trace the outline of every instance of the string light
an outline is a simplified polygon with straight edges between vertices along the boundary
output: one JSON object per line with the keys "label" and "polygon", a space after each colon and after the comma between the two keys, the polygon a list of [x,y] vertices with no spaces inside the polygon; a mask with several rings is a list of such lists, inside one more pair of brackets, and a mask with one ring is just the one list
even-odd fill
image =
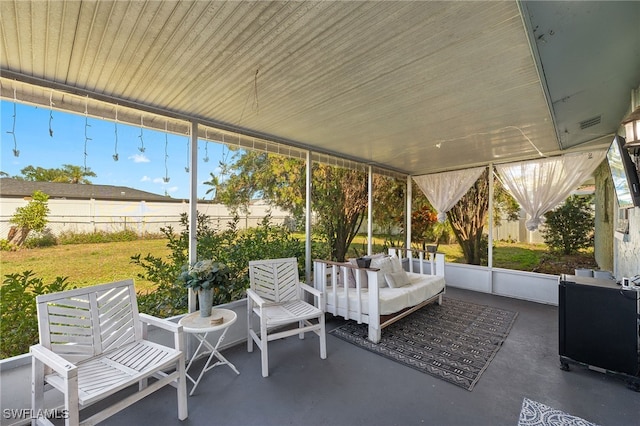
{"label": "string light", "polygon": [[164,183],[169,183],[170,179],[168,175],[168,157],[169,159],[168,150],[168,139],[167,126],[167,122],[165,122],[165,176],[163,179]]}
{"label": "string light", "polygon": [[53,119],[53,108],[54,104],[52,100],[53,93],[51,90],[50,94],[49,107],[50,105],[49,124],[49,131],[50,137],[53,137],[52,121]]}
{"label": "string light", "polygon": [[[188,173],[189,173],[190,170],[189,165],[190,141],[190,137],[188,137],[187,140],[186,148],[186,152],[187,156],[186,157],[186,161],[185,172]],[[190,130],[187,132],[188,136],[191,136]]]}
{"label": "string light", "polygon": [[19,157],[20,152],[17,148],[17,139],[15,134],[15,130],[17,117],[17,108],[16,110],[17,100],[16,90],[14,87],[14,93],[13,114],[13,120],[12,129],[13,130],[5,132],[12,135],[14,143],[13,154],[15,157]]}
{"label": "string light", "polygon": [[118,111],[117,106],[116,104],[115,119],[114,129],[115,135],[115,142],[114,153],[112,156],[113,160],[117,162],[119,159],[118,150],[117,152],[118,146]]}
{"label": "string light", "polygon": [[208,152],[208,129],[205,128],[205,156],[203,159],[203,160],[205,163],[209,161]]}
{"label": "string light", "polygon": [[92,139],[88,137],[88,128],[91,127],[88,122],[88,95],[85,100],[85,127],[84,156],[84,169],[86,173],[87,171],[87,161],[88,153],[87,151],[88,141],[92,140]]}
{"label": "string light", "polygon": [[141,120],[140,135],[138,136],[140,140],[141,145],[138,148],[138,150],[142,153],[144,153],[146,149],[145,149],[144,145],[143,134],[144,123],[143,122],[143,116],[141,116]]}

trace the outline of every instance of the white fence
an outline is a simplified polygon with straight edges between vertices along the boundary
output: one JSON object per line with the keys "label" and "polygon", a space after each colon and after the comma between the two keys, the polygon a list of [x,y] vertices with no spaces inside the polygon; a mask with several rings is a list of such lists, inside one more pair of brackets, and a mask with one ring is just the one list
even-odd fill
{"label": "white fence", "polygon": [[[160,228],[172,225],[176,231],[179,227],[181,213],[189,213],[189,206],[187,202],[180,203],[89,200],[73,200],[51,199],[47,203],[50,211],[47,217],[48,221],[47,227],[55,236],[63,232],[90,233],[99,231],[112,232],[131,230],[141,235],[160,233]],[[255,227],[270,212],[274,224],[288,223],[290,219],[288,213],[265,205],[259,204],[251,207],[249,214],[240,217],[239,228]],[[199,203],[197,209],[201,213],[211,217],[213,225],[223,230],[234,217],[224,205],[203,203]],[[11,225],[9,221],[18,207],[24,206],[29,202],[22,199],[2,198],[0,202],[0,238],[6,238]]]}

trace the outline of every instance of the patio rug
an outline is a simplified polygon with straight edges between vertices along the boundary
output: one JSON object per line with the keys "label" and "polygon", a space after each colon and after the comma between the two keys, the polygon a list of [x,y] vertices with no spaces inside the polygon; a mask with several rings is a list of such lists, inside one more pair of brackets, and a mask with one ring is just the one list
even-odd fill
{"label": "patio rug", "polygon": [[442,305],[430,304],[383,329],[381,343],[375,344],[368,340],[368,325],[351,321],[331,331],[333,335],[370,351],[471,391],[505,340],[517,317],[517,313],[501,309],[448,298],[444,298]]}
{"label": "patio rug", "polygon": [[573,416],[562,411],[550,407],[538,402],[524,398],[518,422],[518,426],[596,426],[595,424],[587,421],[579,417]]}

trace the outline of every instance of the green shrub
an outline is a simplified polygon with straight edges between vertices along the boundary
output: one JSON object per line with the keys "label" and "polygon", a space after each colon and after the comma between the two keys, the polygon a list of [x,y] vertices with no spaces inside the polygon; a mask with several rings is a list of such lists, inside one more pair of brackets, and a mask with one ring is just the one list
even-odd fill
{"label": "green shrub", "polygon": [[0,251],[16,251],[17,249],[17,247],[9,242],[7,239],[0,239]]}
{"label": "green shrub", "polygon": [[39,342],[36,304],[35,300],[37,295],[62,291],[67,288],[66,277],[57,277],[52,283],[43,284],[42,279],[34,277],[32,271],[28,270],[20,274],[12,274],[6,275],[3,284],[0,288],[0,355],[2,359],[30,352],[28,347]]}
{"label": "green shrub", "polygon": [[90,233],[81,233],[69,231],[63,231],[58,237],[58,242],[60,245],[75,244],[103,243],[110,242],[134,241],[140,238],[133,230],[125,230],[116,232],[97,231]]}
{"label": "green shrub", "polygon": [[[287,227],[272,224],[268,215],[257,227],[243,230],[239,230],[237,226],[239,219],[235,218],[226,230],[221,231],[211,225],[211,218],[199,212],[196,220],[197,248],[197,260],[210,259],[226,264],[230,270],[232,285],[227,288],[226,292],[214,294],[214,304],[223,304],[242,298],[249,285],[248,264],[250,260],[290,257],[299,258],[299,274],[304,275],[304,244],[293,236]],[[143,257],[139,254],[132,256],[132,262],[141,266],[146,271],[138,277],[157,283],[157,287],[152,291],[138,294],[139,311],[162,317],[171,316],[187,312],[188,308],[188,292],[184,286],[175,283],[183,267],[188,263],[188,246],[189,236],[187,215],[182,213],[180,222],[181,232],[177,235],[171,226],[161,229],[168,241],[167,246],[171,252],[167,260],[148,254]]]}
{"label": "green shrub", "polygon": [[591,205],[592,197],[580,197],[575,195],[570,197],[561,205],[555,209],[545,214],[545,228],[542,233],[545,242],[552,252],[558,252],[564,254],[571,254],[576,253],[580,250],[593,246],[595,223],[594,213]]}
{"label": "green shrub", "polygon": [[46,231],[35,236],[30,234],[23,245],[27,248],[48,247],[54,246],[58,244],[57,239],[50,231],[46,230]]}

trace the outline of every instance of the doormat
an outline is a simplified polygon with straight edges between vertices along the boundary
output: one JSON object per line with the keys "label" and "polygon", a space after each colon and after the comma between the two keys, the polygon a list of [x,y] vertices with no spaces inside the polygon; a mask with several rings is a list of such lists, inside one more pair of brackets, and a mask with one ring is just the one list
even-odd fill
{"label": "doormat", "polygon": [[331,331],[333,335],[360,347],[471,391],[507,337],[517,317],[517,312],[448,298],[443,298],[443,305],[430,304],[383,329],[381,341],[377,344],[368,341],[368,325],[351,321]]}

